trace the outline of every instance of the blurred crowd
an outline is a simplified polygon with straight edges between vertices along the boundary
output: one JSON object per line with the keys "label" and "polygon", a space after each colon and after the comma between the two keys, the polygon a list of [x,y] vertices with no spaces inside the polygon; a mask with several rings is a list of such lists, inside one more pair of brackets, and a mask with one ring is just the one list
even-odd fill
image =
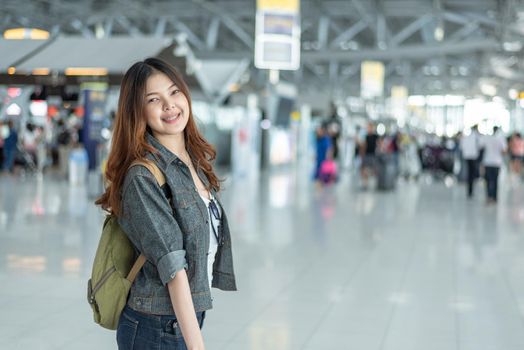
{"label": "blurred crowd", "polygon": [[[371,122],[364,127],[357,126],[354,133],[350,137],[340,140],[340,128],[334,127],[328,120],[320,124],[316,130],[316,160],[313,178],[321,184],[331,184],[337,181],[339,174],[339,167],[349,164],[352,169],[358,169],[360,189],[367,190],[370,185],[370,178],[376,178],[376,188],[380,190],[393,190],[398,178],[417,180],[422,173],[428,174],[437,179],[452,178],[466,184],[466,193],[469,198],[473,197],[476,179],[482,178],[485,182],[487,203],[496,203],[499,177],[502,168],[521,181],[523,174],[524,150],[524,140],[519,132],[514,132],[508,135],[504,134],[498,127],[494,127],[489,134],[481,134],[476,126],[450,137],[421,132],[408,132],[396,128],[387,133],[385,126]],[[344,148],[351,158],[349,163],[337,157],[341,143],[350,144]]]}
{"label": "blurred crowd", "polygon": [[59,176],[66,177],[68,161],[70,150],[81,142],[81,128],[80,119],[74,116],[67,117],[52,119],[44,125],[36,125],[30,122],[24,123],[12,119],[0,121],[0,156],[1,172],[6,173],[17,174],[21,172],[41,172],[53,169]]}

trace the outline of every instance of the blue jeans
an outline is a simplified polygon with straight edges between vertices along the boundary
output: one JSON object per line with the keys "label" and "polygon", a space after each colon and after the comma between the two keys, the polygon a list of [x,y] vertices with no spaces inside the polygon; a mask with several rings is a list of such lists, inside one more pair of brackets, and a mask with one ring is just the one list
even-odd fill
{"label": "blue jeans", "polygon": [[12,149],[6,150],[4,147],[4,162],[2,168],[6,171],[13,171],[14,163],[15,159],[16,149]]}
{"label": "blue jeans", "polygon": [[[134,310],[127,306],[123,310],[120,318],[117,330],[117,342],[119,350],[146,350],[150,349],[167,350],[187,350],[176,316],[164,315],[166,316],[145,314]],[[197,318],[200,328],[202,328],[205,316],[205,312],[197,312]]]}

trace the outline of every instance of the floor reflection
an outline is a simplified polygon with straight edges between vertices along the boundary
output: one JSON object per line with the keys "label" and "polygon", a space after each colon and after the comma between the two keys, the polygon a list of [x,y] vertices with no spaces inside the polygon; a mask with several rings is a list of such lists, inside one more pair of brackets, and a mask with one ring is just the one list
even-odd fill
{"label": "floor reflection", "polygon": [[[485,205],[482,181],[477,184],[476,197],[468,201],[462,184],[451,181],[439,181],[423,177],[420,182],[399,181],[395,192],[362,191],[350,173],[343,173],[339,182],[331,186],[322,186],[312,183],[309,171],[282,168],[262,175],[256,184],[248,179],[227,178],[222,198],[230,222],[239,292],[235,293],[213,292],[214,308],[207,316],[204,332],[207,348],[231,350],[274,349],[319,349],[400,350],[420,348],[434,340],[437,349],[514,350],[524,348],[524,306],[523,257],[524,187],[520,181],[502,182],[498,205]],[[4,306],[0,319],[0,348],[79,349],[114,349],[114,334],[105,333],[93,324],[85,298],[85,284],[97,246],[104,215],[94,204],[84,186],[73,186],[46,176],[18,178],[3,175],[0,179],[0,282],[0,305]],[[40,324],[39,330],[28,334],[22,324]]]}

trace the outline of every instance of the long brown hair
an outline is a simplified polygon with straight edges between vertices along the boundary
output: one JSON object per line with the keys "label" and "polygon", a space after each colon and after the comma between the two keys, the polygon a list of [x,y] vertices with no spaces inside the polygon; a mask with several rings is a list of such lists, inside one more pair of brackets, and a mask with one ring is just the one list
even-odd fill
{"label": "long brown hair", "polygon": [[199,131],[193,117],[189,89],[181,76],[173,66],[157,58],[148,58],[131,66],[125,74],[120,87],[120,93],[114,126],[111,148],[108,158],[105,173],[105,178],[107,186],[103,195],[96,200],[95,204],[114,215],[120,215],[121,205],[121,191],[124,180],[129,167],[134,160],[143,160],[147,152],[157,153],[156,149],[149,145],[146,139],[146,132],[149,131],[144,113],[146,88],[147,79],[155,73],[162,73],[172,80],[188,100],[189,110],[189,118],[184,131],[185,146],[197,167],[203,171],[209,181],[209,190],[220,191],[220,182],[213,170],[211,162],[216,156],[216,152],[213,146],[207,142]]}

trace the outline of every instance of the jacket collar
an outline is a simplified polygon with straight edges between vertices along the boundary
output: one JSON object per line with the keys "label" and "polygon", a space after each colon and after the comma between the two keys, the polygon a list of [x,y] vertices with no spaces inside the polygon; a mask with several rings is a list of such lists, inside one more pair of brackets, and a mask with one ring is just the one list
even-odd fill
{"label": "jacket collar", "polygon": [[[179,159],[174,153],[169,150],[164,146],[152,135],[148,132],[146,132],[146,138],[147,142],[155,148],[159,153],[158,155],[165,164],[168,165],[174,163],[178,164],[179,166],[183,164],[182,160]],[[198,167],[197,170],[198,175],[202,182],[203,182],[204,186],[209,187],[209,181],[200,167]]]}
{"label": "jacket collar", "polygon": [[169,150],[164,146],[152,135],[148,132],[146,132],[146,139],[148,143],[156,149],[159,153],[160,158],[164,161],[166,165],[168,164],[172,164],[175,160],[179,160],[179,159],[174,153]]}

